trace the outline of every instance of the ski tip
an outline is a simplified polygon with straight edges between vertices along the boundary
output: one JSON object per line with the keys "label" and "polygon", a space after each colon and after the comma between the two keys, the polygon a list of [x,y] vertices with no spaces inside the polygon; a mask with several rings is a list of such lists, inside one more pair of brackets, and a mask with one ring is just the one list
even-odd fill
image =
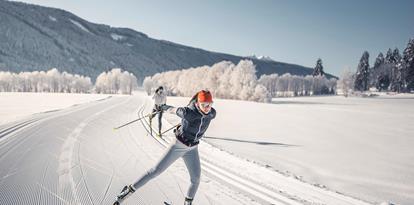
{"label": "ski tip", "polygon": [[117,129],[118,128],[113,128],[113,131],[116,131]]}

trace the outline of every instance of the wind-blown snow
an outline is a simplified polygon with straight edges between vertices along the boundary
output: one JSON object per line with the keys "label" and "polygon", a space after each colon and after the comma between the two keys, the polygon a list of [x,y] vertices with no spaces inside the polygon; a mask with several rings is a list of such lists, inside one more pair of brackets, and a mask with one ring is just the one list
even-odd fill
{"label": "wind-blown snow", "polygon": [[58,20],[54,17],[49,15],[49,19],[52,21],[56,22]]}
{"label": "wind-blown snow", "polygon": [[73,24],[77,26],[84,31],[88,33],[92,34],[89,30],[80,23],[74,20],[70,19],[69,19]]}
{"label": "wind-blown snow", "polygon": [[247,56],[248,58],[261,60],[266,61],[274,61],[271,57],[267,56],[259,56],[253,55],[251,56]]}
{"label": "wind-blown snow", "polygon": [[126,37],[118,34],[112,33],[111,34],[112,39],[116,41],[121,40],[125,38]]}
{"label": "wind-blown snow", "polygon": [[62,109],[68,107],[75,105],[89,102],[109,97],[111,95],[91,94],[79,94],[57,93],[25,93],[21,92],[17,93],[13,92],[0,92],[0,124],[5,124],[5,123],[14,121],[32,114],[54,110]]}

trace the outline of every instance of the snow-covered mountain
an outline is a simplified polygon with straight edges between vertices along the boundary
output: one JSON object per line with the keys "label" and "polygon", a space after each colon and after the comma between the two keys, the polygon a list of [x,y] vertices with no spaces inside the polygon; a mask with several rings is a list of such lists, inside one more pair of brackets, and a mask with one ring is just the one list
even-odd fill
{"label": "snow-covered mountain", "polygon": [[[0,1],[0,70],[20,71],[45,70],[55,67],[60,70],[90,76],[93,80],[100,72],[116,67],[122,68],[135,74],[140,81],[146,76],[163,71],[180,69],[204,65],[211,65],[223,60],[227,60],[237,63],[244,57],[208,51],[178,44],[163,40],[152,39],[143,33],[127,28],[115,28],[107,25],[91,23],[69,12],[59,9],[45,7],[16,2]],[[258,59],[253,59],[258,71],[257,75],[275,73],[289,73],[299,75],[312,74],[312,69],[298,65],[272,61],[266,61]]]}
{"label": "snow-covered mountain", "polygon": [[247,56],[247,58],[260,60],[267,61],[276,61],[269,56],[259,56],[253,55],[251,56]]}

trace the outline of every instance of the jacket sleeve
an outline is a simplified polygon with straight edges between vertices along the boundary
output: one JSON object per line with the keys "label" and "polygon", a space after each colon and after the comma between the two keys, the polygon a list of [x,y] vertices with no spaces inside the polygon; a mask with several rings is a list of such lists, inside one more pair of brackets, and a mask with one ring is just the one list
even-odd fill
{"label": "jacket sleeve", "polygon": [[213,107],[212,110],[212,114],[211,112],[212,116],[212,118],[213,120],[216,116],[216,111]]}
{"label": "jacket sleeve", "polygon": [[178,107],[176,110],[177,117],[178,116],[181,118],[185,118],[187,114],[187,112],[186,107]]}

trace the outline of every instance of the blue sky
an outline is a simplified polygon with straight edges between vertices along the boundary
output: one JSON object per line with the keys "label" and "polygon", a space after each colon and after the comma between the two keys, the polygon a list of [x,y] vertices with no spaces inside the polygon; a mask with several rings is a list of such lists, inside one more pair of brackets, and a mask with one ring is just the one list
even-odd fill
{"label": "blue sky", "polygon": [[313,0],[256,0],[227,0],[223,1],[215,0],[205,1],[195,0],[153,1],[125,0],[120,1],[108,0],[22,0],[25,2],[67,10],[91,22],[106,24],[117,27],[128,27],[147,34],[152,38],[168,40],[174,42],[213,51],[245,56],[254,54],[269,56],[278,61],[314,67],[318,58],[322,58],[325,71],[337,75],[345,68],[355,69],[364,50],[369,51],[371,65],[380,51],[384,53],[390,48],[399,48],[401,53],[410,38],[414,38],[414,1],[406,0],[387,1],[383,0]]}

